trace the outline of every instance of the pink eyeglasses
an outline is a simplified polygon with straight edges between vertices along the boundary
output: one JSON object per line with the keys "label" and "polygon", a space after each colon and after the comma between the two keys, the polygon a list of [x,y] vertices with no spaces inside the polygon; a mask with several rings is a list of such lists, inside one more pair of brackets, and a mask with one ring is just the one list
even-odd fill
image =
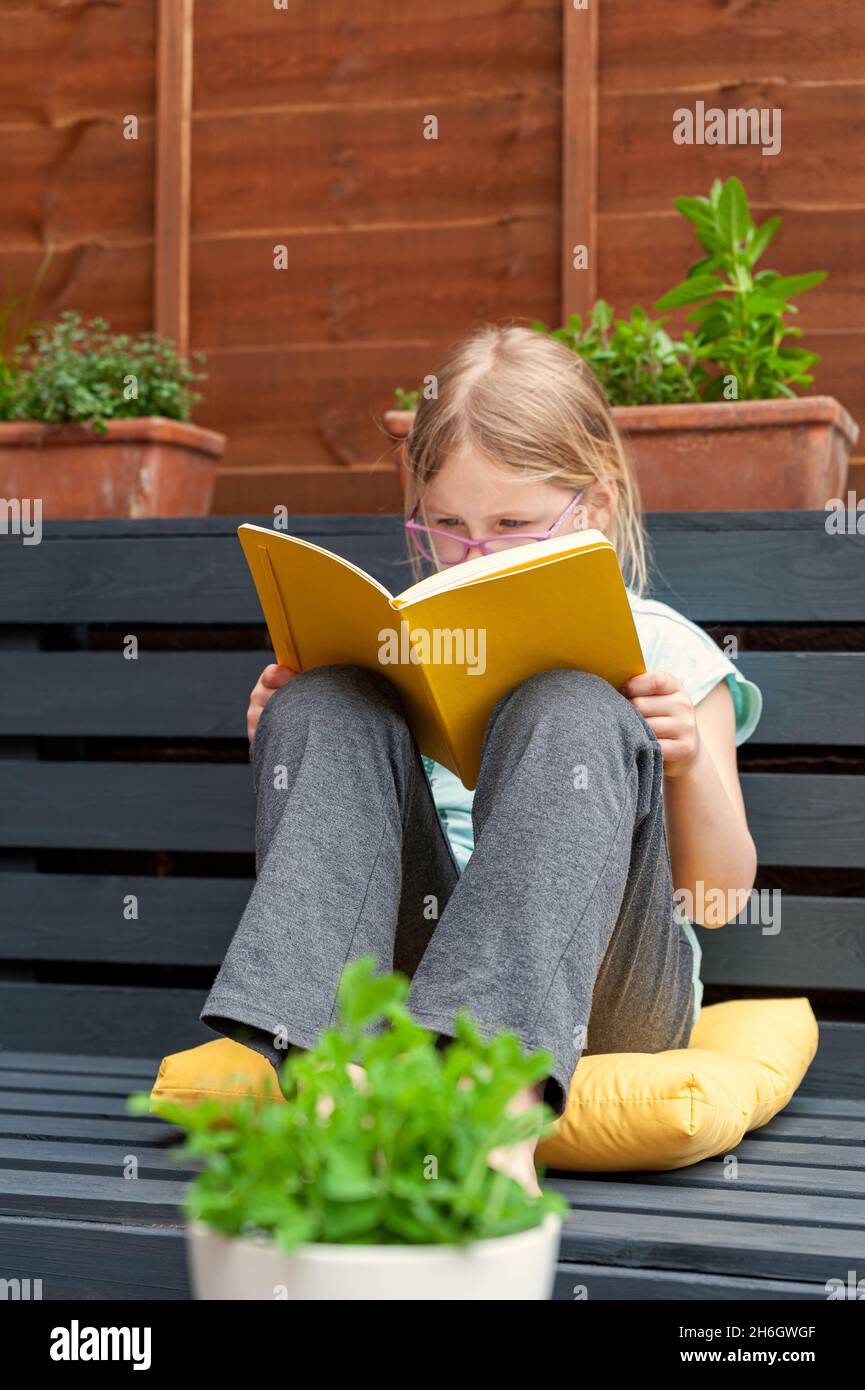
{"label": "pink eyeglasses", "polygon": [[420,554],[433,563],[447,567],[464,562],[471,550],[479,549],[483,555],[493,554],[513,546],[550,539],[576,507],[586,489],[582,488],[574,497],[549,529],[541,533],[529,533],[517,532],[478,538],[467,536],[456,530],[429,527],[415,520],[421,504],[417,503],[405,525],[406,529]]}

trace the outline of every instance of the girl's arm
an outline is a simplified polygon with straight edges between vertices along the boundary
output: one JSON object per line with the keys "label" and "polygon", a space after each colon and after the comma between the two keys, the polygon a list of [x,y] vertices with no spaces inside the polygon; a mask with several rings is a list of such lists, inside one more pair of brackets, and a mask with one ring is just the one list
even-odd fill
{"label": "girl's arm", "polygon": [[[720,926],[735,917],[745,905],[756,875],[756,849],[749,831],[737,768],[733,701],[726,683],[722,680],[695,709],[680,680],[666,672],[650,672],[627,683],[622,691],[649,723],[658,738],[664,758],[664,794],[666,822],[674,887],[688,916],[707,926]],[[709,912],[701,911],[708,902]]]}

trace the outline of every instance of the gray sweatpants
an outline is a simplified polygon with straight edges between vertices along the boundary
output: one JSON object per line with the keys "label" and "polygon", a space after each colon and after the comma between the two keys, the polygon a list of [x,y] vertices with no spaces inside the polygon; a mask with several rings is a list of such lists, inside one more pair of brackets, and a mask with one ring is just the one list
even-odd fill
{"label": "gray sweatpants", "polygon": [[459,875],[396,692],[383,675],[348,666],[330,666],[302,674],[270,698],[250,749],[257,800],[255,887],[200,1017],[215,1030],[248,1044],[280,1066],[287,1046],[311,1047],[319,1030],[333,1021],[337,983],[347,961],[367,953],[413,977],[408,1007],[421,1023],[449,1037],[456,1011],[466,1006],[485,1033],[510,1028],[529,1046],[547,1048],[555,1059],[546,1098],[560,1111],[581,1052],[654,1051],[687,1046],[693,1021],[692,950],[674,915],[662,799],[663,759],[653,733],[629,702],[604,681],[580,672],[556,670],[532,677],[501,700],[490,717],[473,809],[476,850]]}

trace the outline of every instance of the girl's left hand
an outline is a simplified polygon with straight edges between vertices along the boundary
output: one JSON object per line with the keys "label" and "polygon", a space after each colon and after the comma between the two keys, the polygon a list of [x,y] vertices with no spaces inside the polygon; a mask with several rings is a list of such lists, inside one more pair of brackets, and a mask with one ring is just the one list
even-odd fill
{"label": "girl's left hand", "polygon": [[656,670],[634,677],[621,687],[621,692],[647,721],[659,742],[663,756],[665,777],[678,776],[694,763],[700,750],[700,739],[694,706],[681,681],[669,672]]}

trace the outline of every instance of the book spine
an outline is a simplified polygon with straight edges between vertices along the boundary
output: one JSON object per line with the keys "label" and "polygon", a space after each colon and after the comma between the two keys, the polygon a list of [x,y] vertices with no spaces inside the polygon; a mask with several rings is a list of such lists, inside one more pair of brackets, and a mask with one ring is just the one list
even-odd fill
{"label": "book spine", "polygon": [[257,545],[258,558],[259,584],[262,590],[262,601],[266,611],[272,615],[269,621],[269,628],[278,664],[299,672],[303,669],[291,631],[285,607],[273,567],[269,549],[265,544]]}

